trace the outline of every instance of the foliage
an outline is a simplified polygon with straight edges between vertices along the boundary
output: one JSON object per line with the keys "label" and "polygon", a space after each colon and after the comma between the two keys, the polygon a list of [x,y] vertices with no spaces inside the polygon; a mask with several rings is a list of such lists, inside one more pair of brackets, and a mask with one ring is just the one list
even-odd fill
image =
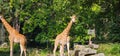
{"label": "foliage", "polygon": [[17,21],[16,20],[16,19],[18,20],[17,24],[19,24],[20,28],[20,33],[21,33],[25,34],[28,40],[29,41],[33,40],[34,42],[39,43],[44,43],[47,41],[49,41],[54,40],[57,35],[62,32],[67,25],[70,20],[70,16],[73,14],[76,14],[77,16],[77,22],[74,24],[73,25],[71,30],[70,33],[71,38],[72,42],[81,42],[83,43],[89,39],[89,37],[87,34],[87,30],[90,28],[95,28],[96,30],[96,40],[103,40],[103,39],[107,40],[118,41],[119,43],[120,37],[119,39],[120,33],[119,29],[120,23],[119,24],[120,20],[119,21],[120,15],[119,7],[120,1],[118,0],[113,0],[115,1],[109,0],[110,1],[102,0],[65,0],[16,0],[0,0],[0,11],[5,17],[9,23],[13,26],[17,23],[12,23]]}

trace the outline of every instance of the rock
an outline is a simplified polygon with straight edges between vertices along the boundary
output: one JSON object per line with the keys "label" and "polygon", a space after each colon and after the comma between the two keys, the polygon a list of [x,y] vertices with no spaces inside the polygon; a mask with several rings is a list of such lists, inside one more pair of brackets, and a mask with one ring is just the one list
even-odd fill
{"label": "rock", "polygon": [[99,54],[91,55],[92,56],[105,56],[104,53],[97,53]]}
{"label": "rock", "polygon": [[79,52],[78,56],[85,56],[85,52]]}
{"label": "rock", "polygon": [[95,44],[90,44],[89,47],[97,49],[99,48],[99,45]]}
{"label": "rock", "polygon": [[69,53],[74,53],[74,55],[72,54],[69,55],[74,56],[105,56],[104,53],[98,53],[97,55],[97,50],[94,49],[96,49],[100,46],[96,44],[84,45],[75,44],[74,47],[74,51],[73,51]]}
{"label": "rock", "polygon": [[55,56],[52,54],[47,54],[47,56]]}
{"label": "rock", "polygon": [[105,54],[103,53],[99,53],[98,56],[105,56]]}
{"label": "rock", "polygon": [[96,54],[97,52],[98,51],[90,48],[85,48],[87,49],[83,50],[85,52],[85,56],[86,55]]}
{"label": "rock", "polygon": [[74,48],[74,50],[81,50],[87,48],[85,46],[81,45],[75,45]]}
{"label": "rock", "polygon": [[74,56],[75,52],[74,50],[70,50],[70,54],[69,52],[70,56]]}
{"label": "rock", "polygon": [[78,56],[80,51],[81,50],[75,50],[74,56]]}
{"label": "rock", "polygon": [[96,50],[89,48],[85,48],[84,50],[80,51],[79,51],[77,56],[84,56],[89,55],[93,55],[97,53],[97,50]]}
{"label": "rock", "polygon": [[5,42],[1,44],[0,47],[3,48],[7,48],[8,46],[9,45]]}

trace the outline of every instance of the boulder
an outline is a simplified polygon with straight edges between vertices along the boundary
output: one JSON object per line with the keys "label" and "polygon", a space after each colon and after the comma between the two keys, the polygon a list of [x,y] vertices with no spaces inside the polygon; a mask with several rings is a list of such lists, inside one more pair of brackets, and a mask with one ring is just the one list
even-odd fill
{"label": "boulder", "polygon": [[3,48],[7,48],[8,46],[9,45],[5,42],[1,44],[0,47]]}
{"label": "boulder", "polygon": [[95,44],[90,44],[89,47],[92,48],[98,49],[99,47],[99,45]]}
{"label": "boulder", "polygon": [[75,45],[74,48],[74,50],[81,50],[87,48],[85,46],[81,45]]}
{"label": "boulder", "polygon": [[74,51],[73,51],[69,53],[74,53],[74,55],[72,54],[73,55],[69,54],[72,56],[105,56],[104,53],[98,53],[97,55],[97,50],[96,49],[100,46],[96,44],[87,45],[83,45],[75,44],[74,47]]}
{"label": "boulder", "polygon": [[81,51],[86,53],[84,54],[87,55],[96,54],[97,52],[98,51],[90,48],[87,48]]}
{"label": "boulder", "polygon": [[91,55],[92,56],[105,56],[105,54],[103,53],[97,53],[99,54]]}

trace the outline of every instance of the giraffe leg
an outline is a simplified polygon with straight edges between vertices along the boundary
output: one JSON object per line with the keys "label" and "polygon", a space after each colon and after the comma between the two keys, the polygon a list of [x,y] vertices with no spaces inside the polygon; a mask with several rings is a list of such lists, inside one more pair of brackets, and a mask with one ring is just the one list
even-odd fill
{"label": "giraffe leg", "polygon": [[61,52],[61,56],[64,56],[64,45],[62,45]]}
{"label": "giraffe leg", "polygon": [[70,56],[69,53],[70,52],[69,47],[69,43],[67,43],[67,46],[68,56]]}
{"label": "giraffe leg", "polygon": [[56,41],[54,45],[53,55],[56,56],[56,51],[58,44]]}
{"label": "giraffe leg", "polygon": [[20,56],[22,56],[23,52],[23,46],[21,44],[20,47],[21,51]]}
{"label": "giraffe leg", "polygon": [[10,46],[10,56],[13,56],[13,40],[11,36],[9,36]]}
{"label": "giraffe leg", "polygon": [[10,56],[13,56],[13,43],[14,42],[10,41]]}
{"label": "giraffe leg", "polygon": [[20,47],[21,51],[20,56],[22,56],[23,55],[23,51],[24,52],[24,56],[26,56],[26,50],[25,45],[20,44]]}
{"label": "giraffe leg", "polygon": [[63,48],[61,44],[60,47],[60,56],[63,56],[62,52],[63,50]]}
{"label": "giraffe leg", "polygon": [[26,56],[26,48],[24,48],[24,56]]}

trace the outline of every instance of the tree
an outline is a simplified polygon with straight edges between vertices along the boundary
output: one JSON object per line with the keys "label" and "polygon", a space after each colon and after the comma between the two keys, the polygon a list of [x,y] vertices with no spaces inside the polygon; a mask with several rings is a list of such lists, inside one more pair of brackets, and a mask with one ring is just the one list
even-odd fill
{"label": "tree", "polygon": [[87,33],[87,30],[90,28],[95,28],[96,30],[96,36],[95,40],[110,40],[112,39],[113,41],[120,40],[119,35],[119,21],[120,15],[119,17],[120,11],[119,12],[120,5],[120,1],[118,0],[113,0],[115,1],[109,0],[110,1],[102,0],[65,0],[49,0],[51,1],[45,0],[9,0],[0,0],[0,11],[5,17],[10,24],[17,29],[21,31],[20,32],[26,35],[28,39],[28,40],[32,40],[36,43],[45,43],[46,41],[50,41],[55,39],[56,35],[63,31],[63,30],[67,25],[70,19],[69,16],[73,15],[71,14],[76,14],[77,16],[77,22],[74,24],[70,33],[71,38],[72,42],[81,42],[83,43],[89,39],[89,37]]}

